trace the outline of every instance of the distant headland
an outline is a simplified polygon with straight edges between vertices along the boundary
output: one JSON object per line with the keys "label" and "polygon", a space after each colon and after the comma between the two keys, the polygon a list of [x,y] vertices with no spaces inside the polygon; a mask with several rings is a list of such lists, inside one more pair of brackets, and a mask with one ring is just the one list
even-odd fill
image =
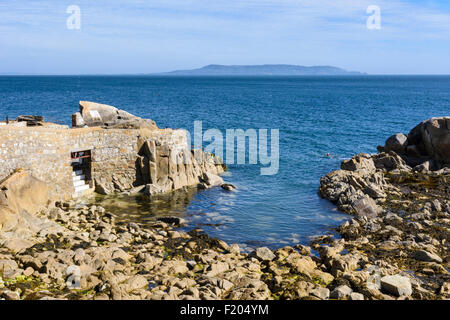
{"label": "distant headland", "polygon": [[223,65],[211,64],[198,69],[186,70],[179,70],[163,73],[158,73],[158,75],[181,76],[302,76],[339,75],[365,75],[366,73],[345,70],[334,66],[304,66],[280,64],[252,65]]}

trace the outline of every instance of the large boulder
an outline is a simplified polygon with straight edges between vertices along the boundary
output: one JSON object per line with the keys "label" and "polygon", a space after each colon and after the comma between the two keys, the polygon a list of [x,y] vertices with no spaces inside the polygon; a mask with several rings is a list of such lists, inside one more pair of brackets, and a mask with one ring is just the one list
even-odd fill
{"label": "large boulder", "polygon": [[19,169],[0,183],[0,231],[8,231],[14,229],[25,214],[34,214],[42,208],[45,207],[48,201],[48,186],[42,181],[28,174],[24,170]]}
{"label": "large boulder", "polygon": [[386,143],[383,149],[387,152],[394,152],[400,155],[406,160],[407,164],[414,167],[428,160],[433,160],[437,162],[436,170],[442,166],[446,166],[450,164],[450,117],[438,117],[423,121],[410,131],[408,135],[398,134],[394,135],[387,139]]}
{"label": "large boulder", "polygon": [[79,112],[72,115],[72,127],[92,127],[99,126],[118,129],[137,129],[141,128],[150,129],[156,129],[157,127],[153,120],[140,118],[129,113],[112,106],[88,101],[79,101]]}
{"label": "large boulder", "polygon": [[422,155],[428,156],[435,160],[442,161],[448,164],[450,163],[450,117],[443,117],[439,118],[432,118],[424,121],[410,131],[408,135],[409,145],[417,145],[419,152],[422,152]]}
{"label": "large boulder", "polygon": [[186,144],[158,143],[154,140],[150,139],[141,142],[139,149],[137,163],[137,184],[146,186],[144,194],[151,195],[168,192],[182,188],[186,186],[192,186],[196,185],[203,189],[223,185],[223,179],[217,175],[224,171],[224,165],[220,159],[199,149],[189,150]]}

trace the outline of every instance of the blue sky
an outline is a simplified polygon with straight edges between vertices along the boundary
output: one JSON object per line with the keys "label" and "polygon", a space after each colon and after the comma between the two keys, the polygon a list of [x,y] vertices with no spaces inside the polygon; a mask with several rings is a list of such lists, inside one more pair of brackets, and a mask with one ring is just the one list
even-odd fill
{"label": "blue sky", "polygon": [[[104,0],[59,0],[55,1],[17,0],[0,0],[0,73],[67,74],[87,74],[146,73],[195,68],[210,64],[265,64],[332,65],[351,70],[362,71],[374,74],[450,74],[450,1],[446,0],[229,0],[131,0],[124,1]],[[366,26],[367,15],[366,10],[371,4],[381,7],[381,30],[369,30]],[[78,5],[81,11],[81,29],[71,31],[66,27],[67,9],[69,5]]]}

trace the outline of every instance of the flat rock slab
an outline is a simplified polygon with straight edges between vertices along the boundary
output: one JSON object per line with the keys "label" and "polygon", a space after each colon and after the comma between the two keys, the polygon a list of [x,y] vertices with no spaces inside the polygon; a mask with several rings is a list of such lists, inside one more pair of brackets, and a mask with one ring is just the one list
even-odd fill
{"label": "flat rock slab", "polygon": [[392,294],[399,297],[402,296],[410,296],[412,293],[412,288],[410,279],[406,277],[397,274],[397,275],[386,276],[381,278],[381,289],[388,293]]}
{"label": "flat rock slab", "polygon": [[11,239],[13,240],[8,240],[3,243],[3,246],[8,249],[15,253],[19,253],[24,251],[34,245],[34,243],[30,241],[21,239]]}

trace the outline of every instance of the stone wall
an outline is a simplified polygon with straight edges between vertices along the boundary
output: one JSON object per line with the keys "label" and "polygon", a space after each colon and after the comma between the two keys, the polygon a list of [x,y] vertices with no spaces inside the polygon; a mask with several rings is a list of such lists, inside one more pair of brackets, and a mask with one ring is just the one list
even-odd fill
{"label": "stone wall", "polygon": [[[55,199],[66,199],[72,196],[74,192],[72,180],[71,152],[86,150],[92,150],[92,179],[102,183],[109,189],[128,189],[139,184],[150,183],[150,178],[142,177],[142,171],[135,166],[149,155],[142,155],[142,147],[146,141],[150,141],[161,150],[173,150],[187,147],[185,132],[181,130],[161,129],[152,130],[142,129],[104,129],[96,127],[71,129],[67,128],[27,127],[0,126],[0,180],[5,178],[18,168],[23,168],[32,175],[46,182],[49,186],[50,198]],[[175,189],[188,184],[183,183],[172,184],[171,189]],[[215,165],[199,164],[206,168],[215,169]],[[190,180],[189,185],[198,182],[198,177]],[[166,174],[163,169],[161,174]],[[201,169],[196,173],[201,174]],[[218,174],[218,170],[212,170]]]}
{"label": "stone wall", "polygon": [[0,179],[5,178],[15,170],[22,167],[32,175],[44,181],[52,186],[52,196],[71,192],[72,182],[70,178],[72,170],[70,163],[70,151],[72,143],[69,138],[69,129],[36,128],[3,126],[0,129]]}

